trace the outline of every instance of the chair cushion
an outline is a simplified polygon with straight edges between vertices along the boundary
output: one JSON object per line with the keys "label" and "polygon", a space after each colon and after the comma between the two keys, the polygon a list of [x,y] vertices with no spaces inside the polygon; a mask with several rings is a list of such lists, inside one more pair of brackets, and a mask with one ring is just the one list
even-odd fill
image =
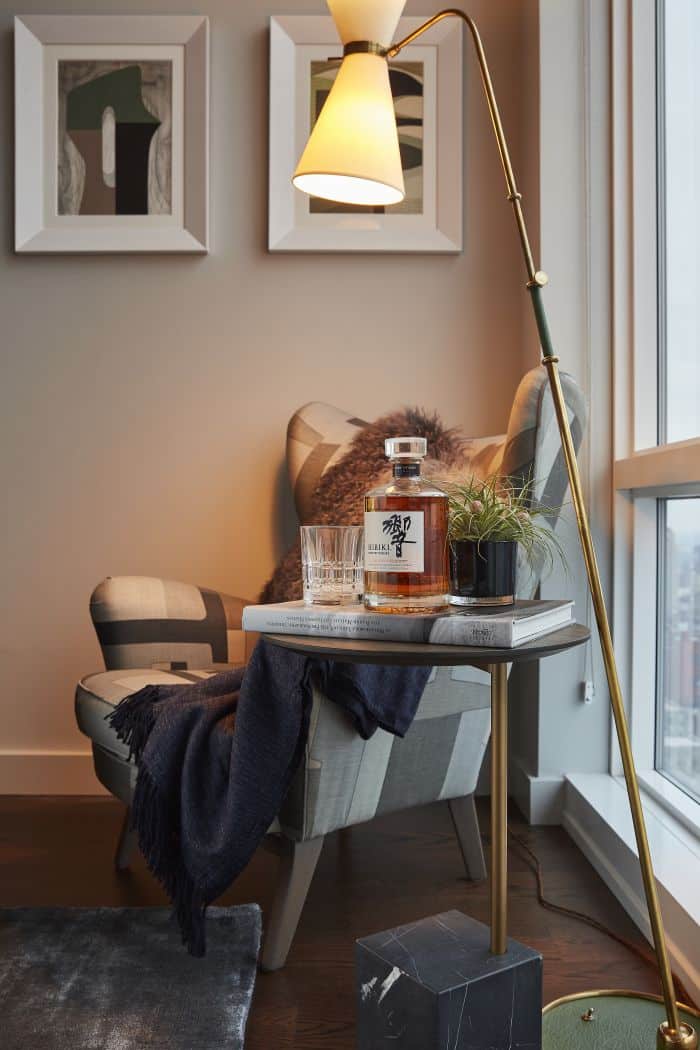
{"label": "chair cushion", "polygon": [[119,739],[106,718],[122,699],[147,685],[167,685],[188,684],[219,672],[233,668],[235,664],[219,664],[202,670],[171,671],[148,669],[127,669],[107,671],[86,676],[78,683],[75,701],[76,718],[80,729],[84,734],[100,746],[124,759],[128,758],[129,749]]}
{"label": "chair cushion", "polygon": [[[123,763],[128,761],[129,749],[118,738],[106,718],[122,699],[147,685],[158,685],[189,684],[220,672],[233,669],[241,664],[215,664],[207,668],[185,671],[169,671],[153,669],[127,669],[106,671],[86,676],[77,685],[75,703],[76,717],[80,730],[97,745],[94,755],[96,772],[100,781],[129,806],[134,784],[134,766],[124,767]],[[281,834],[280,820],[276,817],[268,830],[268,834]],[[117,776],[119,770],[133,770],[131,777]],[[119,781],[124,784],[121,791],[118,786]]]}

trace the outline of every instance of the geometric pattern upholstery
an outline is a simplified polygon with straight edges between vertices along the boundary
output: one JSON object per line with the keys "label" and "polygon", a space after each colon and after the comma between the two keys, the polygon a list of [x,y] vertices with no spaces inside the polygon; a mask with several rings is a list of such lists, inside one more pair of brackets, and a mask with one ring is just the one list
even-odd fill
{"label": "geometric pattern upholstery", "polygon": [[201,668],[214,664],[245,663],[254,641],[241,630],[241,619],[245,601],[215,591],[178,582],[149,577],[123,576],[104,579],[96,588],[90,600],[90,612],[107,668]]}
{"label": "geometric pattern upholstery", "polygon": [[[498,473],[517,480],[530,477],[535,481],[534,492],[539,501],[548,506],[561,506],[566,491],[567,479],[545,367],[539,366],[527,372],[519,384],[511,411],[506,435],[465,439],[466,472],[482,478]],[[305,522],[311,499],[324,473],[346,455],[357,431],[367,425],[355,416],[321,402],[311,402],[298,410],[290,421],[287,433],[287,467],[299,520]],[[560,374],[575,446],[579,447],[586,424],[587,410],[583,394],[573,378],[565,372]]]}
{"label": "geometric pattern upholstery", "polygon": [[[540,366],[527,373],[519,385],[510,415],[509,425],[498,470],[501,474],[516,480],[533,479],[533,499],[546,506],[559,507],[564,501],[568,485],[568,480],[548,378],[544,367]],[[560,376],[575,448],[579,450],[587,420],[587,407],[583,393],[569,373],[561,372]]]}
{"label": "geometric pattern upholstery", "polygon": [[[559,508],[565,502],[568,486],[568,477],[560,440],[552,396],[544,366],[530,371],[520,383],[513,405],[499,472],[517,482],[531,479],[531,501],[542,506],[556,508],[549,514],[543,515],[539,520],[544,529],[555,533],[560,516]],[[580,448],[587,420],[587,407],[583,393],[570,375],[562,372],[560,377],[575,450]],[[518,596],[526,598],[534,597],[543,571],[543,559],[527,564],[521,548],[518,567]]]}
{"label": "geometric pattern upholstery", "polygon": [[489,695],[485,672],[473,671],[473,681],[457,680],[449,667],[435,671],[422,696],[414,722],[403,740],[379,729],[368,741],[360,738],[345,712],[315,689],[306,753],[280,814],[282,829],[291,838],[304,840],[368,820],[378,815],[442,799],[460,798],[474,791],[490,730]]}

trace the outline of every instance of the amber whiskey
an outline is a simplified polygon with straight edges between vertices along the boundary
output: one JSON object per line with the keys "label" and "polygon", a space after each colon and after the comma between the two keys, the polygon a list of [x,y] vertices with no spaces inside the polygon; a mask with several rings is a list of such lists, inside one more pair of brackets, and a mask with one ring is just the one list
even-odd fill
{"label": "amber whiskey", "polygon": [[428,449],[425,438],[388,438],[385,442],[386,454],[393,466],[393,479],[389,484],[370,491],[365,497],[364,534],[364,603],[367,608],[384,613],[429,613],[444,611],[448,605],[447,523],[448,503],[446,494],[421,477],[421,465]]}

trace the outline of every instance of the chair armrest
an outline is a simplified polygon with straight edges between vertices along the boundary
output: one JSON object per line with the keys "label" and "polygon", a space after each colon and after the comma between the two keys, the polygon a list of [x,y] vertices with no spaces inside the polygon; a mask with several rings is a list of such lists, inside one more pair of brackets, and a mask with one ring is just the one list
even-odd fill
{"label": "chair armrest", "polygon": [[434,671],[421,699],[415,719],[404,740],[379,729],[369,740],[362,740],[344,709],[327,698],[317,685],[313,685],[313,703],[304,761],[297,773],[278,817],[285,836],[302,841],[324,835],[334,830],[372,819],[375,815],[471,794],[475,789],[490,731],[490,697],[488,673],[472,668],[439,668]]}
{"label": "chair armrest", "polygon": [[241,627],[242,611],[247,602],[243,599],[181,582],[138,576],[107,577],[95,588],[90,601],[90,613],[108,670],[134,667],[192,669],[210,667],[215,664],[243,663],[247,660],[255,640],[253,636],[246,636]]}

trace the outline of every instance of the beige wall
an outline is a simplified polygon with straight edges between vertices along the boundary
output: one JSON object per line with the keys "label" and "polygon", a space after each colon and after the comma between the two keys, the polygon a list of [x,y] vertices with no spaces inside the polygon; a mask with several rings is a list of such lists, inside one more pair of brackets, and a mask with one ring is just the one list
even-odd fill
{"label": "beige wall", "polygon": [[[147,11],[208,13],[212,32],[212,251],[208,257],[15,257],[13,251],[11,14],[36,11],[36,0],[15,0],[0,11],[0,172],[2,369],[0,431],[4,507],[0,647],[0,791],[90,791],[96,786],[71,709],[76,677],[101,665],[86,606],[91,589],[105,574],[158,574],[255,597],[294,528],[283,472],[284,429],[291,412],[310,399],[329,400],[368,419],[407,402],[438,409],[446,421],[478,435],[502,431],[520,374],[537,359],[524,309],[521,264],[471,53],[466,82],[466,251],[462,257],[270,255],[266,254],[267,18],[270,13],[320,13],[321,0],[268,5],[248,0],[151,0]],[[536,201],[536,137],[526,131],[536,104],[536,5],[522,0],[473,0],[469,8],[481,26],[516,163],[533,208]],[[140,11],[139,3],[62,1],[55,9],[65,12]],[[429,13],[430,4],[409,2],[407,13]]]}

